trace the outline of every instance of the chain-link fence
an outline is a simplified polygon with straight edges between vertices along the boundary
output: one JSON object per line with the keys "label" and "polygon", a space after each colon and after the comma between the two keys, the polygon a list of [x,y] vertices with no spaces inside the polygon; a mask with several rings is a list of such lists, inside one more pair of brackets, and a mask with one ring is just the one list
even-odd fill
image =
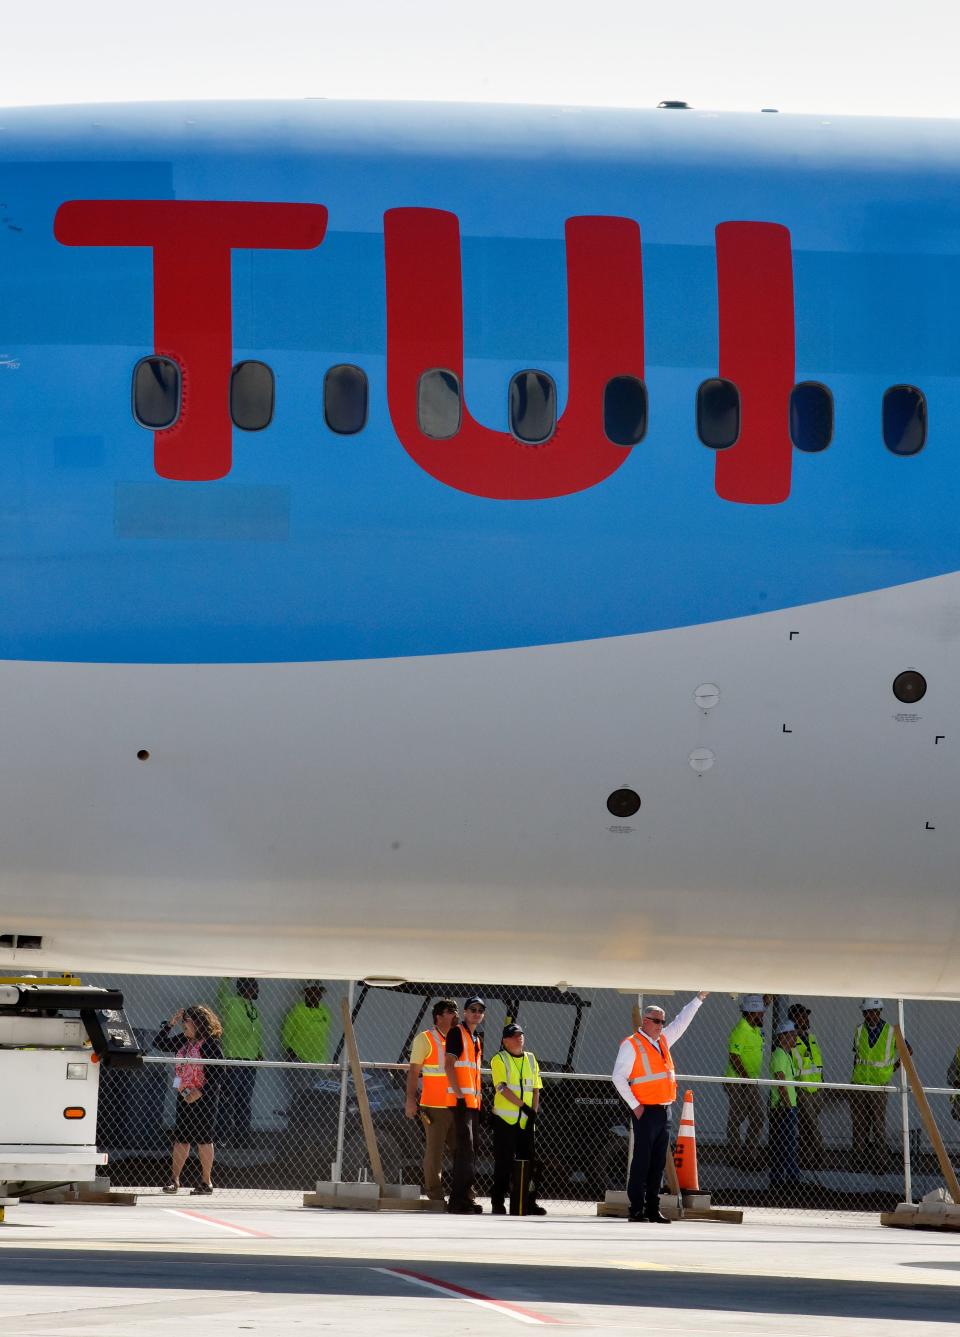
{"label": "chain-link fence", "polygon": [[[371,1171],[354,1086],[344,1054],[339,999],[349,996],[378,1147],[388,1182],[422,1183],[423,1129],[404,1114],[408,1056],[414,1035],[430,1026],[430,1007],[436,997],[482,994],[489,1004],[484,1027],[487,1059],[497,1049],[504,1022],[518,1018],[541,1065],[544,1087],[537,1134],[538,1196],[547,1203],[592,1202],[626,1183],[631,1119],[609,1076],[619,1044],[630,1031],[636,997],[609,990],[557,990],[434,984],[388,989],[334,982],[308,992],[295,981],[238,982],[127,976],[89,982],[119,984],[149,1056],[142,1070],[102,1072],[98,1145],[109,1154],[108,1172],[115,1186],[158,1187],[170,1180],[170,1148],[177,1096],[174,1086],[175,1056],[155,1051],[160,1024],[185,1005],[203,1002],[225,1018],[224,1053],[249,1052],[221,1063],[213,1180],[219,1191],[252,1198],[311,1190],[319,1180],[368,1180]],[[863,1020],[858,999],[808,998],[810,1026],[822,1055],[823,1080],[814,1087],[799,1084],[800,1068],[789,1036],[780,1036],[791,999],[768,996],[763,1011],[761,1067],[755,1081],[730,1077],[730,1035],[742,1016],[739,1000],[714,994],[673,1047],[680,1089],[694,1092],[700,1186],[717,1204],[878,1211],[920,1196],[944,1182],[915,1103],[898,1068],[884,1085],[853,1084],[855,1035]],[[960,1004],[903,1003],[903,1026],[950,1157],[960,1154],[960,1069]],[[489,1128],[481,1139],[477,1184],[481,1194],[489,1192],[494,1160]],[[647,995],[672,1017],[687,998]],[[887,1000],[878,1024],[898,1021],[898,1001]],[[200,1181],[194,1158],[183,1171],[184,1188]],[[884,1034],[874,1030],[879,1051],[865,1037],[866,1052],[883,1054]]]}

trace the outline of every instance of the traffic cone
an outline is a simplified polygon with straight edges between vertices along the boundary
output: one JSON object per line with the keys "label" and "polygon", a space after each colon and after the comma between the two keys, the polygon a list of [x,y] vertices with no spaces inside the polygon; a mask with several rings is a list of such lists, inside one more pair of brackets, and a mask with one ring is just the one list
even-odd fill
{"label": "traffic cone", "polygon": [[673,1155],[679,1188],[683,1192],[699,1193],[695,1129],[692,1091],[687,1090],[684,1095],[681,1117]]}

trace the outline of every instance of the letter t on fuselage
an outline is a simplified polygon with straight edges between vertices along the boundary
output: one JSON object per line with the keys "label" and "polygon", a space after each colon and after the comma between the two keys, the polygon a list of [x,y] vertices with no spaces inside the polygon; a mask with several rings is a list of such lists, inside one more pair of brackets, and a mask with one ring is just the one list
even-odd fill
{"label": "letter t on fuselage", "polygon": [[73,200],[59,206],[53,227],[57,240],[69,246],[135,246],[152,248],[154,271],[154,351],[179,363],[182,377],[182,409],[174,426],[154,434],[155,471],[166,479],[209,482],[230,472],[232,457],[232,425],[229,413],[229,379],[232,362],[231,250],[236,249],[311,249],[322,243],[328,223],[325,206],[307,204],[161,200]]}

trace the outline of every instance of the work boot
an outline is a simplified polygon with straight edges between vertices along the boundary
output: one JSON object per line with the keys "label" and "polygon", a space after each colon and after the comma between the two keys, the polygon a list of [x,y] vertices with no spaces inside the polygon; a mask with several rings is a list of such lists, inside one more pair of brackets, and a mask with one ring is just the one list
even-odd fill
{"label": "work boot", "polygon": [[505,1203],[501,1201],[492,1200],[491,1207],[491,1214],[498,1215],[507,1215]]}

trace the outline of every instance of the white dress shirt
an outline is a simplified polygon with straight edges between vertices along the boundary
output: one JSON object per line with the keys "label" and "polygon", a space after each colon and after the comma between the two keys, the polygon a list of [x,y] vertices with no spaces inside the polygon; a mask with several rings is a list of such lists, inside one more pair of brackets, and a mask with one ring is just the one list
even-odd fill
{"label": "white dress shirt", "polygon": [[[634,1064],[634,1049],[629,1037],[620,1045],[612,1076],[613,1082],[618,1092],[631,1110],[637,1107],[640,1103],[634,1095],[629,1085],[629,1078]],[[668,1047],[672,1047],[682,1036],[700,1007],[702,1000],[695,995],[681,1010],[674,1019],[663,1027],[661,1033],[665,1037]]]}

